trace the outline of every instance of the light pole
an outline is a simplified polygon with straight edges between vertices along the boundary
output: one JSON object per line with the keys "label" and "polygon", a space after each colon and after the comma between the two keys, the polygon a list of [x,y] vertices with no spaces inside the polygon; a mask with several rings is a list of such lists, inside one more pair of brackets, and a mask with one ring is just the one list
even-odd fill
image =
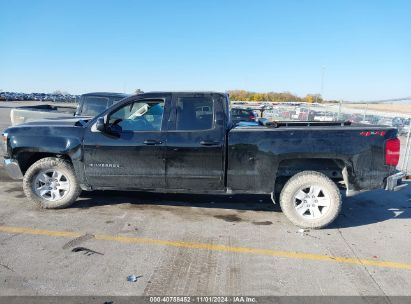
{"label": "light pole", "polygon": [[325,68],[327,67],[323,66],[322,65],[321,76],[321,89],[320,94],[322,99],[324,99],[323,96],[324,84]]}
{"label": "light pole", "polygon": [[[322,100],[324,100],[323,95],[324,82],[325,66],[322,66],[321,69],[321,80],[320,91],[319,95],[318,92],[315,97],[315,103],[318,103],[318,99],[321,95]],[[310,113],[311,109],[311,105],[310,103],[308,110],[308,116]]]}
{"label": "light pole", "polygon": [[368,105],[369,105],[367,102],[365,109],[364,110],[363,117],[363,121],[366,121],[366,114],[368,109]]}

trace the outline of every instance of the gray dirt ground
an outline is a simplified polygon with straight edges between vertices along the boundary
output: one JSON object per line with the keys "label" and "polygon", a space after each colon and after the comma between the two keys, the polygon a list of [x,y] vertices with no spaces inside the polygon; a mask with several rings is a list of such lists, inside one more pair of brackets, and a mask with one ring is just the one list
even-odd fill
{"label": "gray dirt ground", "polygon": [[[20,182],[10,180],[0,167],[0,295],[389,295],[411,295],[411,186],[399,193],[390,193],[380,190],[345,199],[341,216],[330,228],[300,233],[271,202],[266,196],[241,196],[171,195],[134,192],[105,192],[83,193],[79,202],[70,208],[62,210],[40,210],[25,200]],[[8,124],[8,108],[0,103],[0,128]],[[89,254],[70,251],[76,247],[85,247],[99,253]],[[127,282],[126,277],[131,274],[141,276],[136,283]],[[376,265],[367,265],[367,261],[376,262]],[[382,261],[396,262],[401,264],[389,264]],[[343,263],[341,258],[352,258]],[[74,241],[79,235],[87,235]],[[64,234],[55,231],[73,232]]]}

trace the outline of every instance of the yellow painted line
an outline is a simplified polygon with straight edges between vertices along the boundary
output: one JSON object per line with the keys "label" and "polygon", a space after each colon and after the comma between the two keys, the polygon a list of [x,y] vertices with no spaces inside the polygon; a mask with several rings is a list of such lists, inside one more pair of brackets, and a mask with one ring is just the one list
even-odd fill
{"label": "yellow painted line", "polygon": [[[373,266],[378,267],[402,269],[407,270],[411,270],[411,264],[391,261],[382,261],[367,259],[363,259],[315,254],[300,252],[294,252],[244,247],[229,246],[225,245],[176,241],[153,239],[134,237],[112,235],[96,234],[95,237],[96,240],[110,241],[131,244],[145,244],[167,246],[192,249],[199,249],[215,251],[230,252],[235,252],[247,254],[287,258],[304,260],[321,261],[342,263]],[[0,232],[33,235],[38,235],[69,238],[74,238],[83,235],[83,233],[77,232],[36,229],[25,227],[18,227],[0,226]]]}

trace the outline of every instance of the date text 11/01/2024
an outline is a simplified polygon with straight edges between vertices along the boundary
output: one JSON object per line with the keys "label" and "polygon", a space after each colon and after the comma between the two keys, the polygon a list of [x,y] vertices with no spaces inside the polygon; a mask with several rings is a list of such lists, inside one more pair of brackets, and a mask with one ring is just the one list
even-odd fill
{"label": "date text 11/01/2024", "polygon": [[149,297],[149,302],[152,303],[255,303],[257,302],[255,297],[241,296],[229,296],[231,297],[223,296],[162,296],[160,297]]}

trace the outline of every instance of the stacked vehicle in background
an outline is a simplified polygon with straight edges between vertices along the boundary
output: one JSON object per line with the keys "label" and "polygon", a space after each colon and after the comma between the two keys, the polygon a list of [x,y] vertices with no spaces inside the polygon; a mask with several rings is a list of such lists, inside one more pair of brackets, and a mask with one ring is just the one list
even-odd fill
{"label": "stacked vehicle in background", "polygon": [[53,102],[64,102],[73,103],[77,101],[79,95],[66,94],[60,93],[31,93],[9,92],[0,92],[0,101],[30,101]]}

